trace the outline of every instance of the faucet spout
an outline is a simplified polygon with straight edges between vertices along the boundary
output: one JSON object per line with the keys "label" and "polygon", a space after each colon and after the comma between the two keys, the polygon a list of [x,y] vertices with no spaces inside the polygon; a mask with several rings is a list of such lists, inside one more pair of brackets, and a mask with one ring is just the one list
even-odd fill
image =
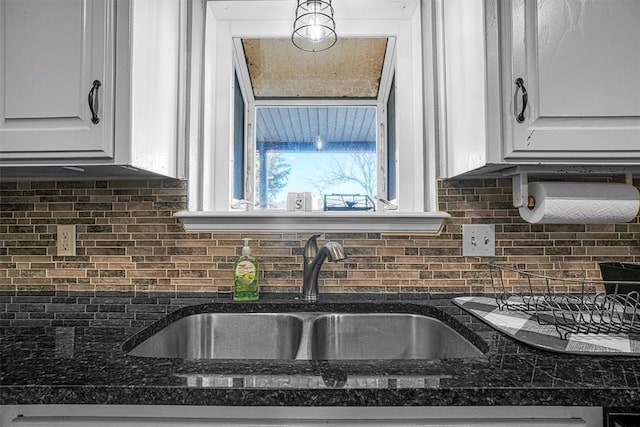
{"label": "faucet spout", "polygon": [[332,262],[340,261],[346,258],[346,254],[343,247],[339,243],[331,241],[327,242],[324,247],[318,250],[316,240],[319,235],[313,235],[307,242],[304,249],[303,289],[302,290],[302,300],[307,301],[316,301],[318,292],[318,279],[321,268],[325,260]]}

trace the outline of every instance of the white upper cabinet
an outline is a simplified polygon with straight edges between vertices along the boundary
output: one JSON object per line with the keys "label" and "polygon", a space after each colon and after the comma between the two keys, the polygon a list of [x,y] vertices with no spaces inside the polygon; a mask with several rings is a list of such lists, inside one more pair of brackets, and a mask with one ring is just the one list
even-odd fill
{"label": "white upper cabinet", "polygon": [[4,102],[0,103],[0,148],[3,158],[30,158],[46,156],[52,158],[89,156],[94,157],[112,157],[114,71],[113,66],[114,47],[110,19],[112,3],[105,0],[1,0],[0,5],[0,93]]}
{"label": "white upper cabinet", "polygon": [[[512,0],[502,2],[502,73],[505,159],[619,159],[626,160],[630,157],[640,158],[640,0],[565,0]],[[525,87],[527,104],[524,109]]]}
{"label": "white upper cabinet", "polygon": [[438,40],[440,68],[438,72],[439,90],[440,176],[445,178],[464,175],[487,176],[517,165],[591,165],[612,166],[622,171],[640,165],[640,24],[640,0],[487,0],[475,2],[464,0],[438,0],[437,5],[438,15],[435,23]]}
{"label": "white upper cabinet", "polygon": [[187,29],[185,14],[186,3],[172,0],[0,0],[0,99],[0,175],[4,178],[113,178],[157,175],[184,178],[184,124],[186,120],[182,89],[186,74],[183,67]]}

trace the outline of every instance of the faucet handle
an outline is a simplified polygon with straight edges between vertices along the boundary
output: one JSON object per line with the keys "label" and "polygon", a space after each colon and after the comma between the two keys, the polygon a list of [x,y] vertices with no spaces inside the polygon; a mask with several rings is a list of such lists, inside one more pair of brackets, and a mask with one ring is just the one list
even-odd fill
{"label": "faucet handle", "polygon": [[336,242],[330,241],[325,244],[325,248],[327,249],[327,257],[330,262],[334,262],[342,260],[346,258],[346,254],[342,245]]}
{"label": "faucet handle", "polygon": [[304,248],[303,254],[305,259],[312,258],[312,259],[316,256],[318,248],[316,239],[321,235],[317,234],[316,235],[312,235],[307,241]]}

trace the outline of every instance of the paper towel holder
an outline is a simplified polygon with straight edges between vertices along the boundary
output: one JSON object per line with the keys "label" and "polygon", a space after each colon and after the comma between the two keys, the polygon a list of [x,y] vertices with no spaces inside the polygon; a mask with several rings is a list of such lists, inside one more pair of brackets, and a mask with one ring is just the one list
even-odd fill
{"label": "paper towel holder", "polygon": [[[517,208],[524,207],[526,206],[529,209],[534,209],[536,204],[535,196],[529,195],[528,186],[528,172],[524,171],[517,171],[512,176],[513,206]],[[633,178],[631,173],[625,173],[625,183],[632,185]]]}
{"label": "paper towel holder", "polygon": [[527,208],[532,209],[535,207],[535,198],[528,194],[528,176],[527,172],[520,172],[513,175],[512,178],[513,206],[518,208],[526,206]]}

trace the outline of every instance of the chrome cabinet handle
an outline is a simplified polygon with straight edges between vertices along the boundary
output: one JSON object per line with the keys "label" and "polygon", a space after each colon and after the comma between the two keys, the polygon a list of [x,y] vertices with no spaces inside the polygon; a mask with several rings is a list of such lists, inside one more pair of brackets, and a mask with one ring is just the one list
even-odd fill
{"label": "chrome cabinet handle", "polygon": [[98,88],[101,86],[101,82],[98,80],[94,80],[91,88],[88,95],[88,102],[91,114],[92,114],[91,121],[93,124],[97,124],[101,121],[97,114],[98,108]]}
{"label": "chrome cabinet handle", "polygon": [[520,112],[516,117],[516,121],[519,123],[523,123],[525,120],[524,114],[527,106],[528,100],[528,96],[527,92],[523,79],[519,77],[513,82],[517,85],[516,94],[517,97],[518,90],[522,89],[522,108]]}

